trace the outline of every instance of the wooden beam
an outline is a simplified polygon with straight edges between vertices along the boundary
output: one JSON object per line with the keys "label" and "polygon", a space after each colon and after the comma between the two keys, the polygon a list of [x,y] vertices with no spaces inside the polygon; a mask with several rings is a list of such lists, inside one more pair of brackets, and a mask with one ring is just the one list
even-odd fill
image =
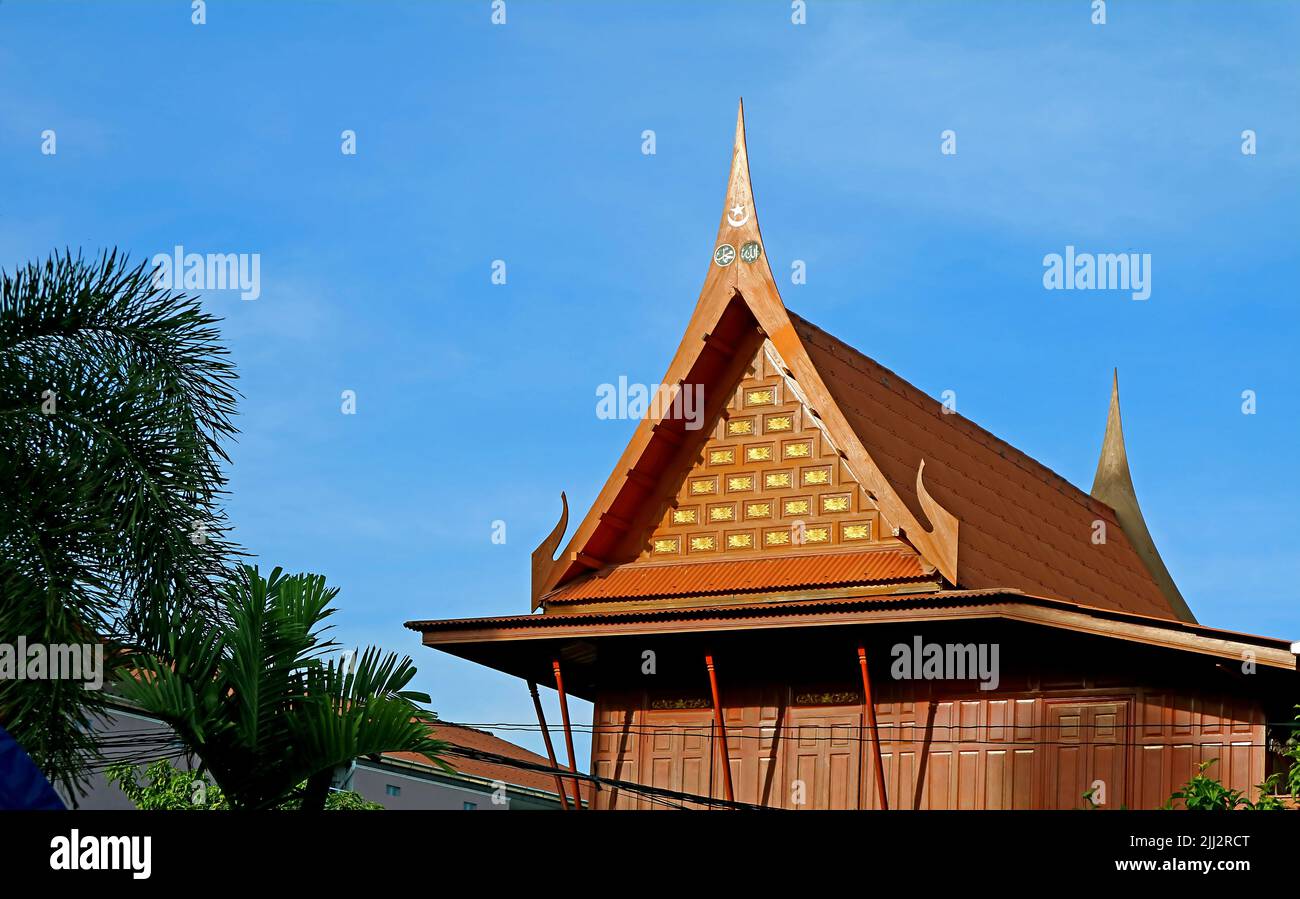
{"label": "wooden beam", "polygon": [[622,532],[628,531],[631,527],[631,523],[623,518],[607,511],[600,514],[601,521]]}
{"label": "wooden beam", "polygon": [[[558,659],[554,659],[552,664],[558,693],[570,772],[576,775],[576,759],[566,695],[564,688],[560,663]],[[577,809],[582,809],[582,795],[577,779],[571,777],[575,799],[575,805]]]}
{"label": "wooden beam", "polygon": [[642,472],[632,469],[628,469],[626,476],[627,480],[640,486],[647,489],[653,489],[657,484],[656,480],[652,477]]}
{"label": "wooden beam", "polygon": [[859,645],[857,651],[863,686],[865,711],[871,734],[871,740],[874,751],[874,760],[875,780],[882,810],[888,810],[888,797],[884,776],[880,741],[874,702],[872,696],[866,651],[864,645]]}
{"label": "wooden beam", "polygon": [[571,560],[591,569],[596,570],[606,567],[606,563],[602,560],[581,551],[576,551],[571,554]]}
{"label": "wooden beam", "polygon": [[729,802],[734,802],[734,795],[729,758],[728,744],[725,724],[720,703],[717,679],[713,657],[710,653],[705,655],[705,661],[710,682],[715,723],[719,733],[722,757],[722,766],[726,797]]}
{"label": "wooden beam", "polygon": [[530,679],[527,683],[535,709],[535,711],[544,741],[548,759],[552,768],[556,769],[554,776],[557,790],[563,809],[569,811],[569,805],[562,779],[557,771],[559,767],[556,759],[552,742],[546,722],[536,683]]}
{"label": "wooden beam", "polygon": [[706,345],[729,356],[734,355],[736,351],[733,345],[711,333],[704,333],[703,338]]}
{"label": "wooden beam", "polygon": [[661,421],[653,426],[652,430],[654,434],[661,437],[674,446],[678,446],[683,442],[684,438],[682,433],[665,426],[665,422]]}

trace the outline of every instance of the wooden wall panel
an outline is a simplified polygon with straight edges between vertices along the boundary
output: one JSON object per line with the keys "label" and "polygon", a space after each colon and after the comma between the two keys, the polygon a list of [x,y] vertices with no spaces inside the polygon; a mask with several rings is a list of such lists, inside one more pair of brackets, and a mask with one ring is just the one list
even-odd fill
{"label": "wooden wall panel", "polygon": [[1168,754],[1163,744],[1137,745],[1137,774],[1136,807],[1145,809],[1158,808],[1169,797],[1169,793],[1162,793],[1162,786],[1167,780],[1164,771]]}
{"label": "wooden wall panel", "polygon": [[1217,759],[1207,773],[1225,784],[1255,798],[1255,786],[1264,779],[1265,755],[1264,751],[1265,731],[1262,709],[1250,702],[1210,693],[1181,693],[1173,691],[1138,690],[1137,697],[1142,725],[1134,732],[1135,752],[1141,757],[1135,771],[1135,795],[1138,808],[1159,808],[1190,778],[1196,774],[1198,763]]}
{"label": "wooden wall panel", "polygon": [[[1098,779],[1105,781],[1108,807],[1158,808],[1196,771],[1197,762],[1218,758],[1210,772],[1231,787],[1251,794],[1264,775],[1264,722],[1262,710],[1250,702],[1171,689],[1091,690],[1059,693],[927,696],[928,685],[908,685],[904,692],[895,687],[877,708],[882,760],[890,808],[1082,808],[1082,795]],[[860,705],[795,706],[790,687],[724,692],[733,778],[738,801],[792,809],[794,781],[804,781],[806,808],[878,808],[871,735],[865,730]],[[656,786],[722,798],[724,792],[710,709],[646,710],[649,697],[611,696],[597,702],[592,769],[602,777],[634,781],[641,777]],[[664,806],[627,791],[604,790],[596,803],[601,808],[651,808]]]}
{"label": "wooden wall panel", "polygon": [[952,752],[944,749],[930,751],[926,763],[926,772],[920,807],[931,809],[952,809],[951,783],[953,775]]}
{"label": "wooden wall panel", "polygon": [[1013,780],[1010,776],[1011,760],[1010,753],[1004,749],[992,749],[985,754],[984,762],[985,770],[985,780],[984,789],[980,798],[983,802],[976,808],[995,809],[1010,809],[1010,787]]}

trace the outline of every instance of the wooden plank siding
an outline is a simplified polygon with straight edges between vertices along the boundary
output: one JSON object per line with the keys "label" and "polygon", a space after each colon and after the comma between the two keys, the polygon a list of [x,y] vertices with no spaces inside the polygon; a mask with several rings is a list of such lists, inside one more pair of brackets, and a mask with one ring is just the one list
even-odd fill
{"label": "wooden plank siding", "polygon": [[[1170,689],[1065,686],[1035,691],[927,695],[927,684],[891,684],[890,700],[877,705],[885,779],[892,809],[997,809],[1082,808],[1084,792],[1097,780],[1104,781],[1106,807],[1158,808],[1194,773],[1199,762],[1217,757],[1212,773],[1232,788],[1252,793],[1265,774],[1264,711],[1250,699]],[[814,692],[785,687],[734,690],[724,708],[737,801],[777,808],[878,808],[871,753],[857,692],[847,687]],[[597,775],[722,798],[723,786],[710,708],[654,709],[649,706],[673,701],[644,692],[603,693],[596,702],[592,768]],[[596,808],[662,808],[668,806],[625,791],[600,790]]]}

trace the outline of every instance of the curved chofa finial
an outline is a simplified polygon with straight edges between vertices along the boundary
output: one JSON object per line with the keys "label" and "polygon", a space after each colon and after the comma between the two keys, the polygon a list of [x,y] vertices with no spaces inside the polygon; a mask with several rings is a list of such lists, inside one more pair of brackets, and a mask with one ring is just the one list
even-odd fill
{"label": "curved chofa finial", "polygon": [[1098,465],[1090,494],[1094,498],[1110,506],[1129,541],[1178,618],[1189,623],[1197,622],[1174,582],[1160,556],[1151,537],[1138,503],[1128,464],[1120,413],[1117,369],[1114,376],[1106,429]]}
{"label": "curved chofa finial", "polygon": [[546,584],[555,565],[554,555],[567,528],[569,513],[566,494],[562,491],[561,495],[562,505],[562,514],[557,524],[552,531],[538,546],[531,555],[531,590],[532,608],[537,608],[540,596],[546,588]]}
{"label": "curved chofa finial", "polygon": [[933,537],[933,547],[942,557],[942,564],[936,563],[943,571],[952,572],[949,580],[956,581],[958,519],[935,501],[931,496],[923,483],[924,459],[918,465],[916,485],[917,498],[923,512],[930,522],[931,528],[928,536]]}

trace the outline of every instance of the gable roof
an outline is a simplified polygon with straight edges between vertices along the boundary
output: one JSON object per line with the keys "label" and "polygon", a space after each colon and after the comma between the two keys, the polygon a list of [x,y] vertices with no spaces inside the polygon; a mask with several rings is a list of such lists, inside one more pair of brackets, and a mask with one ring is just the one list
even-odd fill
{"label": "gable roof", "polygon": [[[881,516],[883,530],[909,546],[952,587],[1002,587],[1156,617],[1180,617],[1126,536],[1113,509],[1074,487],[1037,462],[957,414],[946,414],[940,404],[854,349],[788,311],[781,300],[762,242],[750,183],[742,106],[738,117],[730,177],[714,252],[701,294],[663,382],[665,391],[705,388],[705,421],[722,415],[730,385],[737,383],[756,350],[770,354],[788,389],[819,424],[832,451]],[[533,607],[545,606],[557,589],[600,570],[604,577],[635,560],[666,483],[678,483],[700,449],[703,432],[689,432],[663,400],[651,405],[605,485],[558,558],[552,559],[567,526],[567,502],[560,524],[533,554]],[[686,568],[727,563],[691,562],[678,566],[681,577],[712,582],[717,577]],[[1105,524],[1105,543],[1093,543],[1097,520]]]}
{"label": "gable roof", "polygon": [[[961,520],[959,585],[964,588],[1014,587],[1025,592],[1158,617],[1179,618],[1130,543],[1114,511],[1019,450],[941,404],[888,369],[791,312],[796,329],[842,412],[904,501],[921,513],[910,476],[925,459],[927,486],[932,497]],[[1096,520],[1105,523],[1105,543],[1093,543]]]}

